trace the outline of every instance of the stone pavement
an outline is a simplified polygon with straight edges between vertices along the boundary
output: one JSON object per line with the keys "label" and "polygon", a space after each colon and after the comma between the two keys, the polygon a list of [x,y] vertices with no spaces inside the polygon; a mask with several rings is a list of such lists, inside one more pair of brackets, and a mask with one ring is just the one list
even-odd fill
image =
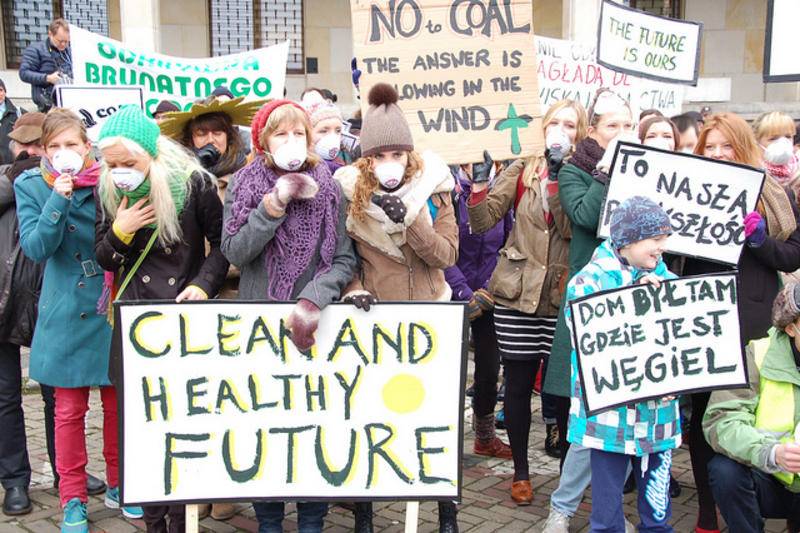
{"label": "stone pavement", "polygon": [[[529,451],[532,481],[535,495],[533,505],[519,508],[509,498],[512,473],[511,461],[485,458],[471,454],[474,436],[467,423],[464,446],[463,500],[459,508],[458,520],[462,533],[473,533],[540,531],[549,511],[549,497],[558,484],[558,461],[547,457],[543,452],[544,426],[541,419],[539,397],[534,397],[532,408],[534,412]],[[57,491],[52,487],[53,477],[47,458],[41,397],[35,387],[29,387],[24,401],[30,458],[34,470],[30,494],[34,504],[34,512],[19,519],[0,515],[0,533],[25,531],[38,533],[57,532],[61,516]],[[696,496],[687,449],[680,449],[673,457],[673,474],[683,487],[682,494],[673,501],[673,526],[677,533],[693,532],[696,515]],[[88,509],[93,532],[126,533],[145,530],[143,522],[125,520],[118,511],[104,508],[102,496],[91,497]],[[87,421],[87,439],[90,457],[89,470],[96,474],[103,474],[100,393],[92,391],[90,415]],[[201,530],[224,533],[236,531],[257,532],[257,523],[251,505],[240,504],[238,515],[224,523],[209,518],[201,521]],[[375,530],[381,532],[402,532],[404,527],[404,503],[376,503]],[[342,508],[332,506],[326,520],[326,532],[352,532],[352,513]],[[438,531],[436,504],[429,502],[421,504],[419,532],[425,533]],[[588,532],[588,514],[591,507],[591,493],[587,491],[586,497],[571,525],[571,532]],[[635,493],[625,496],[625,513],[635,524],[636,508]],[[286,531],[296,531],[295,515],[291,504],[287,509]],[[785,522],[772,520],[766,530],[771,533],[785,532]],[[470,420],[469,408],[465,420]],[[505,432],[500,432],[502,438],[506,439]]]}

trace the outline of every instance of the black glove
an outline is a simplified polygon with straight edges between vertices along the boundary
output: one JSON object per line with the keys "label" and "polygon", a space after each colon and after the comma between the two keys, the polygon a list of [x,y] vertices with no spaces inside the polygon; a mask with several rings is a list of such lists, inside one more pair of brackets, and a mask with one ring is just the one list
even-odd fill
{"label": "black glove", "polygon": [[483,155],[484,161],[480,163],[472,163],[472,176],[471,181],[474,183],[487,183],[490,179],[490,172],[494,164],[494,163],[488,151],[484,150]]}
{"label": "black glove", "polygon": [[558,173],[562,167],[563,161],[563,155],[558,151],[552,151],[548,149],[545,153],[546,158],[548,166],[549,179],[552,181],[558,181]]}
{"label": "black glove", "polygon": [[358,293],[346,296],[343,300],[344,303],[349,303],[353,305],[357,308],[362,309],[367,312],[370,310],[370,306],[375,304],[377,300],[372,294],[364,292],[365,293]]}
{"label": "black glove", "polygon": [[592,171],[592,176],[594,180],[607,187],[609,181],[609,177],[606,173],[596,169]]}
{"label": "black glove", "polygon": [[394,223],[398,224],[403,222],[407,213],[407,209],[400,198],[392,194],[376,195],[378,194],[372,196],[372,202],[383,210],[389,219]]}

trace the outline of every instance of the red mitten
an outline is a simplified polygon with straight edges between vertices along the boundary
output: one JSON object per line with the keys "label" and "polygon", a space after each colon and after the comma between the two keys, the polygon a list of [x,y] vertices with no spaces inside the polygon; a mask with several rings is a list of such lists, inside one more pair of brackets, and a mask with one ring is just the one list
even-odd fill
{"label": "red mitten", "polygon": [[319,187],[312,177],[306,174],[298,173],[290,173],[282,176],[277,180],[275,185],[270,194],[275,206],[281,210],[285,209],[288,203],[293,200],[300,199],[308,199],[312,198],[317,194]]}
{"label": "red mitten", "polygon": [[304,299],[300,299],[294,307],[287,321],[286,325],[290,332],[290,338],[299,350],[304,352],[310,349],[314,345],[315,341],[314,335],[318,327],[320,316],[320,311],[319,307],[309,300]]}

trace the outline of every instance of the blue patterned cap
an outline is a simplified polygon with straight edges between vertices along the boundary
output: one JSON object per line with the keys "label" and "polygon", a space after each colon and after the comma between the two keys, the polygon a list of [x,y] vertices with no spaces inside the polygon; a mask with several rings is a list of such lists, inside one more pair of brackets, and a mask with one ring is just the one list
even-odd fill
{"label": "blue patterned cap", "polygon": [[668,235],[672,233],[672,229],[669,217],[657,203],[645,196],[633,196],[620,204],[612,213],[610,223],[610,235],[612,244],[617,250],[642,240],[662,235]]}

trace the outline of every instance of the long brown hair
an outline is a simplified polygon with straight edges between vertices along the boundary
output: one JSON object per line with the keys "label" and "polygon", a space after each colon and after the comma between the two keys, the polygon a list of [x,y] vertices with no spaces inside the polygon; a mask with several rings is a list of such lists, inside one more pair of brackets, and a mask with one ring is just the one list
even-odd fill
{"label": "long brown hair", "polygon": [[733,113],[719,113],[707,117],[703,128],[699,134],[695,154],[704,155],[707,137],[711,130],[717,129],[724,135],[733,148],[735,156],[737,162],[758,168],[762,167],[762,153],[751,128],[744,119]]}
{"label": "long brown hair", "polygon": [[650,128],[657,123],[666,123],[671,127],[674,139],[675,149],[677,150],[678,145],[680,142],[680,134],[676,125],[672,120],[662,115],[653,116],[651,115],[646,118],[640,123],[638,131],[638,138],[643,143]]}
{"label": "long brown hair", "polygon": [[[353,165],[360,173],[354,188],[353,198],[349,208],[349,214],[359,221],[363,221],[366,216],[366,210],[370,203],[373,194],[379,187],[379,183],[372,169],[374,156],[366,156],[355,161]],[[412,150],[407,152],[408,156],[408,163],[403,177],[402,184],[406,184],[416,175],[424,170],[424,164],[420,155],[416,152]]]}
{"label": "long brown hair", "polygon": [[213,112],[201,115],[192,119],[184,128],[181,143],[192,151],[195,148],[193,138],[195,131],[202,129],[213,131],[222,131],[226,134],[227,140],[226,151],[221,157],[217,167],[222,168],[232,168],[231,172],[239,169],[235,167],[237,159],[246,154],[246,149],[243,141],[237,129],[234,125],[229,115],[221,112]]}

